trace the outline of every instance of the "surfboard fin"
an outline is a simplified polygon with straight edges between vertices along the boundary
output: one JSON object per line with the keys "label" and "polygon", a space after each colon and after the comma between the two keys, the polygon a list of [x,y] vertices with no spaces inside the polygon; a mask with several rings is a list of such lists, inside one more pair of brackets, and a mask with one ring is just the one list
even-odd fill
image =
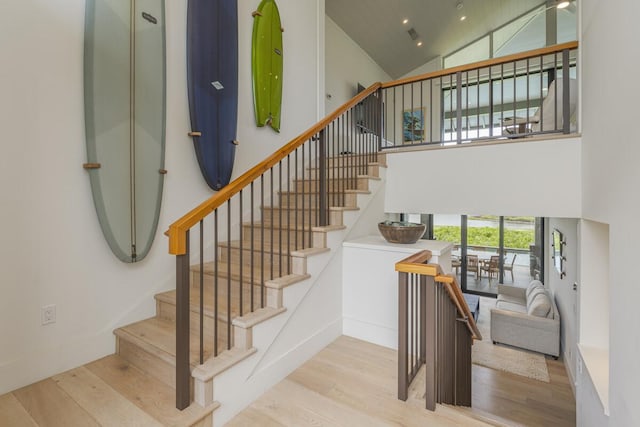
{"label": "surfboard fin", "polygon": [[262,16],[262,14],[256,10],[257,11],[253,11],[252,13],[252,17],[256,18],[254,17],[258,16]]}

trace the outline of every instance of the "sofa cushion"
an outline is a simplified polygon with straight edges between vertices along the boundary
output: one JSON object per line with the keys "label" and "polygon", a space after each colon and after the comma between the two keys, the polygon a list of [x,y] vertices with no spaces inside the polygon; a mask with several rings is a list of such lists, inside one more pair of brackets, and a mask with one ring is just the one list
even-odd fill
{"label": "sofa cushion", "polygon": [[526,302],[527,310],[528,310],[531,304],[536,297],[541,294],[545,294],[546,292],[544,288],[535,288],[530,292],[528,297],[526,298]]}
{"label": "sofa cushion", "polygon": [[524,306],[527,302],[521,298],[514,296],[506,294],[498,294],[497,301],[503,301],[511,303],[519,304]]}
{"label": "sofa cushion", "polygon": [[512,311],[525,314],[527,313],[527,309],[524,305],[516,303],[506,301],[502,300],[503,301],[497,301],[496,304],[496,308],[503,310]]}
{"label": "sofa cushion", "polygon": [[528,302],[527,307],[527,314],[539,317],[553,318],[553,310],[551,302],[548,294],[543,292],[544,293],[538,293]]}
{"label": "sofa cushion", "polygon": [[542,282],[538,280],[535,280],[531,281],[526,290],[525,294],[528,299],[530,294],[530,293],[536,289],[540,289],[540,288],[544,289],[544,286]]}

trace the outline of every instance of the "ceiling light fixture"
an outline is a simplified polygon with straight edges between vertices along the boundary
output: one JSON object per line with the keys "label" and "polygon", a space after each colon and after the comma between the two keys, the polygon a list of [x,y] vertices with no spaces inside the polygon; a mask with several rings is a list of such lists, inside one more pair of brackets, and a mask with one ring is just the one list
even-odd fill
{"label": "ceiling light fixture", "polygon": [[460,17],[459,18],[460,21],[465,21],[467,17],[466,16],[462,11],[464,7],[463,3],[464,2],[460,1],[456,4],[456,8],[459,12]]}
{"label": "ceiling light fixture", "polygon": [[406,25],[409,21],[406,17],[405,19],[403,19],[402,23]]}
{"label": "ceiling light fixture", "polygon": [[563,9],[569,6],[570,5],[570,1],[558,1],[556,6],[558,10],[559,9]]}
{"label": "ceiling light fixture", "polygon": [[420,41],[418,43],[417,41],[417,46],[420,47],[421,47],[423,43]]}

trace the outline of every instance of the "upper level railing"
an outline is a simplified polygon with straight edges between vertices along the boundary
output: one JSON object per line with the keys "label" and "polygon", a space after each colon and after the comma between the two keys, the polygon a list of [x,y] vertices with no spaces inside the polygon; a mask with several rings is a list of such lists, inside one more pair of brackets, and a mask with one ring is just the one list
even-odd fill
{"label": "upper level railing", "polygon": [[406,401],[409,386],[422,366],[426,364],[426,409],[435,410],[435,403],[444,403],[471,407],[471,347],[475,338],[481,341],[482,337],[454,275],[444,274],[439,264],[428,264],[432,252],[424,250],[396,263],[395,268],[399,273],[398,288],[398,311],[399,315],[398,334],[398,398]]}
{"label": "upper level railing", "polygon": [[578,42],[570,42],[407,78],[382,84],[381,95],[383,117],[382,140],[382,149],[411,145],[448,145],[503,138],[515,138],[542,134],[561,133],[568,134],[577,130],[576,114],[578,89],[576,83]]}

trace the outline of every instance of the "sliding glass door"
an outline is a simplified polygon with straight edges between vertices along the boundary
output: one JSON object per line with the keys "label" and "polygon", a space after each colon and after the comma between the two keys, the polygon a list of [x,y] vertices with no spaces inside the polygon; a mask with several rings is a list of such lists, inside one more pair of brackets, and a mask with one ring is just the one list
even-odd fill
{"label": "sliding glass door", "polygon": [[421,221],[429,225],[425,238],[452,242],[454,246],[452,253],[452,273],[455,274],[464,292],[490,296],[496,296],[499,283],[522,287],[526,287],[532,280],[544,277],[543,253],[544,245],[544,218],[511,216],[481,215],[435,215],[421,215]]}

